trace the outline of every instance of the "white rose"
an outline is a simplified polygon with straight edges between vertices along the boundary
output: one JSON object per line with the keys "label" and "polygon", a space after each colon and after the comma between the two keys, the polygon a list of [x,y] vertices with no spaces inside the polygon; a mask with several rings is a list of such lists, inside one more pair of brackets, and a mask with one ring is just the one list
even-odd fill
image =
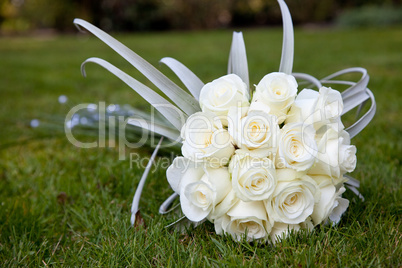
{"label": "white rose", "polygon": [[238,202],[225,214],[219,218],[215,219],[214,224],[216,233],[219,234],[227,233],[231,234],[234,239],[240,241],[247,234],[246,241],[259,240],[266,240],[270,231],[271,231],[272,225],[269,221],[267,214],[262,201],[244,202],[238,199]]}
{"label": "white rose", "polygon": [[229,170],[232,177],[232,187],[238,198],[244,201],[255,201],[268,199],[272,194],[275,189],[276,183],[277,181],[275,168],[273,162],[267,158],[255,158],[248,155],[236,155],[232,159],[229,165]]}
{"label": "white rose", "polygon": [[195,222],[199,222],[208,216],[214,209],[226,196],[230,192],[231,188],[230,176],[227,168],[220,168],[216,169],[203,166],[182,157],[177,157],[167,171],[167,179],[172,188],[175,192],[180,194],[180,203],[183,212],[188,219]]}
{"label": "white rose", "polygon": [[343,109],[343,101],[340,92],[326,87],[320,87],[319,92],[309,89],[303,89],[297,96],[287,116],[286,123],[303,122],[306,124],[312,124],[316,130],[317,130],[326,124],[338,131],[342,130],[344,127],[340,119]]}
{"label": "white rose", "polygon": [[250,150],[258,150],[267,156],[276,152],[279,135],[280,135],[278,122],[276,116],[271,115],[263,111],[257,110],[249,111],[247,115],[241,118],[241,113],[236,107],[229,110],[229,125],[228,130],[236,145],[240,148]]}
{"label": "white rose", "polygon": [[311,176],[317,183],[320,190],[321,194],[320,202],[316,203],[313,212],[311,216],[315,225],[326,223],[331,214],[331,219],[334,224],[338,223],[341,215],[345,212],[350,202],[346,199],[340,198],[345,189],[343,185],[337,190],[331,179],[327,176]]}
{"label": "white rose", "polygon": [[231,189],[230,191],[226,196],[215,208],[210,214],[208,217],[208,219],[212,222],[216,221],[214,220],[220,218],[226,214],[240,199],[238,198],[232,188]]}
{"label": "white rose", "polygon": [[213,81],[207,84],[201,89],[200,96],[199,100],[201,108],[203,112],[212,112],[219,116],[224,126],[227,126],[227,115],[230,107],[236,106],[245,107],[249,107],[249,95],[246,84],[242,81],[240,77],[234,74],[228,74]]}
{"label": "white rose", "polygon": [[306,175],[299,177],[299,175],[294,169],[280,169],[276,171],[278,180],[276,188],[271,198],[266,201],[266,207],[269,217],[271,218],[276,222],[281,222],[289,224],[297,224],[305,221],[312,213],[316,202],[318,202],[320,197],[317,185],[313,179]]}
{"label": "white rose", "polygon": [[341,174],[349,173],[353,172],[356,167],[357,159],[356,154],[357,150],[355,146],[354,145],[350,145],[350,136],[348,132],[343,130],[340,134],[339,141],[340,146],[339,155],[339,160],[340,166],[339,164]]}
{"label": "white rose", "polygon": [[270,234],[272,242],[275,243],[281,240],[286,238],[289,234],[291,232],[297,232],[301,230],[306,230],[311,231],[314,227],[309,217],[305,222],[298,224],[288,224],[279,222],[275,222],[273,226]]}
{"label": "white rose", "polygon": [[235,149],[234,148],[231,137],[227,130],[223,128],[221,121],[213,114],[211,113],[198,112],[190,116],[183,127],[181,132],[181,136],[183,140],[182,152],[183,156],[197,162],[198,161],[208,161],[211,167],[219,167],[227,164]]}
{"label": "white rose", "polygon": [[314,163],[317,151],[317,145],[314,139],[315,135],[315,129],[310,125],[305,125],[302,123],[289,123],[284,126],[281,131],[281,136],[279,140],[278,152],[277,167],[281,168],[285,167],[294,169],[297,171],[304,171],[309,169]]}
{"label": "white rose", "polygon": [[290,107],[293,103],[296,95],[298,86],[296,80],[293,76],[283,73],[276,72],[265,75],[256,87],[256,90],[253,97],[253,102],[261,103],[269,107],[268,111],[269,113],[277,116],[279,123],[281,123],[286,119],[286,115]]}
{"label": "white rose", "polygon": [[182,157],[176,157],[173,162],[168,168],[166,172],[166,176],[169,183],[171,187],[175,193],[180,194],[182,187],[189,183],[195,182],[200,180],[205,173],[202,163],[198,163],[194,162],[189,159]]}
{"label": "white rose", "polygon": [[333,178],[338,178],[342,177],[346,172],[351,172],[355,169],[357,160],[356,159],[356,148],[354,145],[350,145],[350,137],[347,131],[342,131],[339,133],[331,128],[329,128],[318,142],[318,149],[316,162],[308,172],[308,174],[323,175],[327,175]]}
{"label": "white rose", "polygon": [[329,216],[329,220],[331,220],[332,224],[335,225],[338,223],[339,223],[341,217],[348,207],[349,205],[349,200],[346,199],[341,197],[340,195],[347,190],[343,187],[341,187],[338,192],[339,192],[339,194],[335,202],[334,207],[330,215]]}

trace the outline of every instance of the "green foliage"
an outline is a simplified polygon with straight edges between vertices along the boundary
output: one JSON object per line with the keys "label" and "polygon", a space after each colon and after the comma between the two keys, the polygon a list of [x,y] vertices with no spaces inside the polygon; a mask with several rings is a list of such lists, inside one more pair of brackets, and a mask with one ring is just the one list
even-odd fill
{"label": "green foliage", "polygon": [[[61,132],[28,128],[32,118],[42,119],[48,115],[60,121],[71,107],[79,103],[105,101],[109,103],[126,103],[147,109],[147,105],[127,86],[98,66],[87,65],[87,79],[81,77],[78,66],[89,56],[99,56],[111,62],[145,83],[150,84],[126,62],[95,38],[81,35],[50,38],[0,38],[0,81],[0,123],[0,262],[1,266],[98,266],[102,267],[185,266],[243,266],[247,267],[264,266],[401,267],[401,200],[402,110],[402,88],[400,48],[402,41],[402,28],[386,29],[310,31],[295,30],[295,71],[309,73],[320,78],[346,67],[359,66],[367,68],[371,78],[369,87],[375,94],[378,107],[376,116],[371,124],[352,141],[358,148],[358,166],[352,176],[361,181],[361,192],[366,200],[362,201],[349,191],[345,195],[352,203],[337,227],[322,226],[310,234],[297,234],[274,246],[245,242],[237,243],[227,236],[222,237],[214,234],[213,225],[206,223],[195,229],[181,232],[172,228],[163,228],[179,217],[174,214],[163,216],[158,214],[159,205],[172,193],[165,178],[165,166],[161,165],[154,169],[145,186],[140,208],[146,226],[130,227],[130,205],[136,187],[144,169],[135,165],[130,166],[129,158],[119,162],[117,148],[79,149],[69,143]],[[156,66],[163,56],[171,56],[181,61],[206,82],[225,74],[231,36],[229,30],[179,33],[120,35],[116,37]],[[266,73],[278,70],[281,50],[281,30],[249,29],[244,34],[247,48],[251,83],[256,84]],[[150,150],[127,150],[127,153],[138,153],[144,158],[150,156]],[[56,102],[61,93],[70,98],[65,106]],[[175,77],[165,66],[160,69],[176,81]],[[158,157],[171,157],[165,150]]]}
{"label": "green foliage", "polygon": [[340,15],[337,19],[337,25],[344,27],[381,27],[394,25],[398,25],[402,24],[402,6],[398,7],[388,6],[364,6],[360,8],[347,10]]}
{"label": "green foliage", "polygon": [[[55,29],[59,31],[73,31],[74,27],[71,22],[77,17],[85,19],[99,26],[107,31],[139,31],[181,29],[204,29],[266,25],[279,25],[282,21],[278,4],[276,0],[205,0],[201,1],[195,0],[58,0],[0,0],[0,29],[4,32],[21,32],[38,29]],[[334,21],[344,10],[363,7],[363,11],[356,11],[352,14],[346,13],[341,19],[347,21],[367,21],[366,17],[375,18],[370,24],[382,23],[384,19],[391,22],[389,15],[401,17],[400,12],[396,13],[391,10],[379,11],[381,15],[375,13],[375,9],[385,5],[395,7],[400,7],[400,0],[344,0],[340,1],[330,0],[287,0],[286,2],[290,9],[294,24],[319,23],[326,23]],[[373,8],[364,8],[367,6],[373,6]],[[380,21],[382,15],[386,16]]]}
{"label": "green foliage", "polygon": [[71,23],[73,17],[81,15],[77,1],[63,0],[56,0],[52,1],[46,0],[36,0],[28,1],[22,0],[4,1],[4,0],[0,2],[0,17],[3,17],[2,30],[7,31],[24,31],[45,28],[53,28],[57,30],[64,30],[72,28]]}

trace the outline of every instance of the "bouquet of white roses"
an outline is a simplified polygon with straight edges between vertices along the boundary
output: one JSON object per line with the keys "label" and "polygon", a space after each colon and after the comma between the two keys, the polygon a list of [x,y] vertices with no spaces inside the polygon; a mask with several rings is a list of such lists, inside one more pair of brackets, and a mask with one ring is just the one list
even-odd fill
{"label": "bouquet of white roses", "polygon": [[[292,72],[294,50],[293,29],[290,13],[284,1],[278,0],[283,17],[284,29],[282,56],[279,71],[265,75],[255,87],[250,88],[245,44],[241,33],[234,33],[229,59],[228,74],[209,83],[205,84],[193,73],[177,60],[165,58],[160,61],[173,70],[190,92],[186,92],[143,59],[109,35],[85,21],[76,19],[75,23],[93,33],[126,59],[164,93],[171,101],[166,99],[108,62],[98,58],[91,58],[84,62],[82,71],[87,62],[97,63],[114,74],[137,92],[163,115],[167,121],[160,122],[128,120],[129,124],[139,126],[181,143],[182,156],[176,157],[167,171],[167,179],[175,193],[163,203],[159,212],[164,213],[173,199],[179,195],[182,212],[192,222],[212,221],[217,234],[230,233],[237,241],[245,236],[247,240],[274,241],[286,235],[290,230],[311,229],[320,224],[330,222],[337,224],[350,203],[341,196],[345,191],[345,184],[356,193],[360,183],[345,174],[354,171],[356,164],[356,147],[350,144],[350,139],[358,134],[373,118],[376,108],[373,94],[367,87],[369,78],[364,68],[348,68],[319,80],[309,74]],[[372,103],[370,109],[350,127],[345,128],[341,120],[341,116],[356,107],[361,108],[370,98]],[[134,223],[142,190],[148,173],[161,142],[155,150],[139,184],[133,201],[131,222]],[[350,72],[362,73],[361,81],[355,82],[333,79]],[[305,88],[298,93],[299,85],[296,78],[312,84],[318,91]],[[341,93],[324,85],[350,85]]]}
{"label": "bouquet of white roses", "polygon": [[201,88],[199,101],[202,111],[189,116],[181,131],[183,157],[177,157],[167,171],[167,178],[173,190],[180,195],[181,210],[189,220],[197,222],[207,219],[214,223],[217,234],[229,233],[236,239],[240,239],[246,234],[248,240],[260,239],[265,240],[270,236],[275,240],[277,235],[292,229],[309,228],[330,220],[337,223],[350,202],[340,196],[344,191],[345,173],[353,171],[356,165],[356,147],[350,144],[349,134],[345,131],[340,118],[343,108],[342,96],[338,91],[322,86],[318,92],[310,89],[304,89],[297,95],[298,85],[294,76],[279,72],[267,74],[258,84],[251,100],[247,86],[238,75],[230,74],[217,79]]}

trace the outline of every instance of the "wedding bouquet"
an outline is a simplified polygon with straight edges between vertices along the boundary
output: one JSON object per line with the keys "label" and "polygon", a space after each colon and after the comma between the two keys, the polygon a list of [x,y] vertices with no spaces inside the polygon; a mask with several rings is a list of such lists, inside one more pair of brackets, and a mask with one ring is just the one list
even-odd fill
{"label": "wedding bouquet", "polygon": [[[287,235],[289,231],[302,229],[311,230],[319,224],[338,223],[350,202],[342,196],[347,186],[358,195],[359,182],[345,174],[353,171],[356,166],[356,147],[349,142],[370,122],[375,113],[375,99],[367,86],[369,78],[364,68],[349,68],[319,80],[310,75],[302,73],[292,73],[294,46],[293,28],[290,13],[284,1],[278,0],[282,13],[284,28],[282,56],[279,71],[267,74],[253,88],[249,82],[246,51],[242,33],[234,33],[229,59],[228,74],[206,84],[176,59],[165,58],[160,61],[173,70],[192,94],[187,93],[139,56],[104,32],[85,21],[76,18],[75,24],[89,30],[126,59],[160,89],[171,101],[166,99],[111,64],[99,58],[91,58],[83,63],[82,70],[87,62],[97,63],[111,72],[136,91],[165,117],[166,121],[153,122],[149,120],[140,124],[137,120],[129,118],[128,123],[150,130],[171,140],[181,143],[182,156],[176,157],[167,171],[167,180],[175,193],[162,204],[160,212],[164,214],[174,198],[180,196],[181,209],[187,219],[197,223],[207,220],[213,223],[217,234],[231,234],[237,241],[245,237],[248,241],[274,241]],[[345,128],[341,120],[342,115],[359,106],[359,110],[371,98],[371,109],[350,127]],[[140,197],[147,175],[161,143],[156,148],[139,184],[133,201],[131,221],[134,225]],[[349,72],[359,72],[363,75],[358,83],[333,79]],[[309,83],[318,89],[300,88],[296,78]],[[325,85],[350,85],[342,93]]]}
{"label": "wedding bouquet", "polygon": [[307,88],[297,94],[298,85],[294,76],[279,72],[267,74],[258,84],[251,100],[246,85],[239,76],[232,73],[207,84],[201,89],[199,102],[203,111],[190,115],[181,131],[183,157],[177,157],[167,171],[167,178],[173,190],[180,195],[181,210],[189,220],[197,222],[207,219],[214,223],[217,234],[229,233],[239,240],[245,233],[248,240],[259,239],[265,240],[269,235],[273,238],[289,229],[309,228],[330,220],[337,223],[350,202],[340,196],[345,190],[343,183],[347,180],[343,175],[347,172],[352,172],[356,165],[356,147],[350,144],[350,134],[345,131],[340,118],[343,107],[342,97],[338,91],[322,86],[318,92]]}

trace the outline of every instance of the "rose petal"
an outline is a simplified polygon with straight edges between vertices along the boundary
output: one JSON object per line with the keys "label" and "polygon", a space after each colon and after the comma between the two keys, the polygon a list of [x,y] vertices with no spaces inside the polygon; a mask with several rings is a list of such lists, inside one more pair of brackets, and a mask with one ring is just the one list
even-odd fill
{"label": "rose petal", "polygon": [[198,180],[203,176],[204,172],[202,165],[199,162],[198,164],[186,158],[182,157],[176,157],[173,162],[171,166],[170,165],[166,172],[167,179],[171,187],[175,192],[179,194],[182,188],[188,184],[194,182]]}

